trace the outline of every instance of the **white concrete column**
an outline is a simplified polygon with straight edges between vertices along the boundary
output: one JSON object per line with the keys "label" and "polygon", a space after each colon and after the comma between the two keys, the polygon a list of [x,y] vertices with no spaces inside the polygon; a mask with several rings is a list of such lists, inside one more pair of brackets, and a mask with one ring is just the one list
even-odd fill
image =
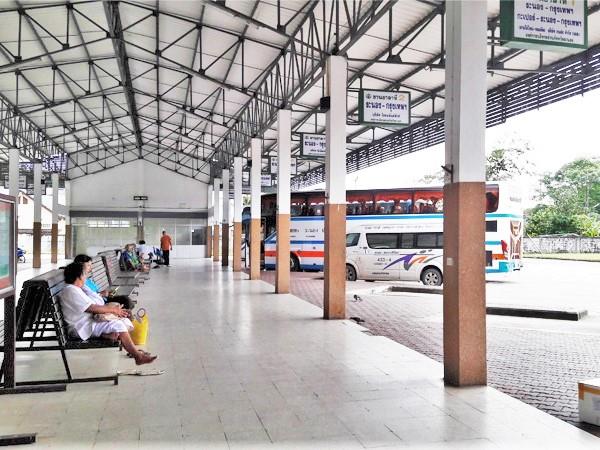
{"label": "white concrete column", "polygon": [[346,128],[347,106],[347,60],[341,56],[330,56],[327,61],[327,72],[326,87],[330,102],[330,107],[326,114],[326,144],[327,148],[325,164],[326,197],[325,214],[325,246],[324,289],[324,319],[345,319],[345,299],[346,279],[345,259],[346,251],[345,243],[346,225],[346,191],[345,187],[346,171]]}
{"label": "white concrete column", "polygon": [[445,100],[446,165],[452,172],[451,181],[444,186],[444,266],[443,270],[444,292],[444,373],[446,383],[457,386],[484,385],[487,381],[486,352],[485,252],[485,128],[486,106],[487,22],[487,1],[475,0],[468,2],[446,2],[446,85]]}
{"label": "white concrete column", "polygon": [[222,174],[222,182],[223,186],[222,191],[222,228],[221,232],[222,250],[222,266],[226,268],[229,264],[229,219],[230,221],[229,212],[229,169],[223,169]]}
{"label": "white concrete column", "polygon": [[250,233],[250,280],[256,280],[260,279],[260,253],[261,231],[261,188],[262,140],[254,137],[251,141],[251,172],[250,176],[251,192],[251,210]]}
{"label": "white concrete column", "polygon": [[212,257],[212,248],[213,244],[212,239],[213,213],[213,185],[209,183],[207,185],[207,217],[206,238],[205,253],[205,257],[210,258]]}
{"label": "white concrete column", "polygon": [[52,173],[51,177],[52,187],[52,218],[51,241],[51,263],[58,263],[58,222],[59,216],[58,212],[59,208],[58,194],[59,190],[59,173]]}
{"label": "white concrete column", "polygon": [[33,226],[33,253],[32,260],[33,268],[41,268],[41,245],[42,223],[42,186],[41,182],[42,178],[42,162],[36,162],[33,167],[34,175],[34,203]]}
{"label": "white concrete column", "polygon": [[220,252],[219,248],[220,236],[220,202],[221,178],[214,178],[213,187],[213,261],[217,263],[220,259]]}
{"label": "white concrete column", "polygon": [[[71,182],[65,179],[65,250],[65,258],[69,259],[73,258],[72,226],[71,225],[70,211],[71,199]],[[143,214],[142,217],[142,239],[144,239],[143,232]]]}
{"label": "white concrete column", "polygon": [[[17,199],[19,191],[19,150],[16,148],[10,148],[9,151],[9,195],[14,197]],[[17,203],[18,206],[18,200]]]}
{"label": "white concrete column", "polygon": [[278,293],[289,293],[290,289],[290,258],[292,257],[290,253],[290,190],[291,154],[291,121],[292,115],[290,109],[282,109],[278,111],[278,135],[277,139],[278,151],[277,196],[276,239],[276,270],[275,291]]}
{"label": "white concrete column", "polygon": [[242,234],[243,190],[243,157],[234,157],[234,172],[233,176],[234,182],[234,215],[233,220],[234,224],[233,243],[233,269],[235,273],[241,271],[241,248],[242,244],[241,240]]}

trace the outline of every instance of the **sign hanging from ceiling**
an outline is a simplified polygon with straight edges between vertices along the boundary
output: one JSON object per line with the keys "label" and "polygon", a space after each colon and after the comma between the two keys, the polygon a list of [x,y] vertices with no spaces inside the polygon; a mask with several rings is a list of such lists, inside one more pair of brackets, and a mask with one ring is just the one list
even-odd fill
{"label": "sign hanging from ceiling", "polygon": [[295,158],[291,158],[291,169],[290,174],[293,175],[297,175],[297,159]]}
{"label": "sign hanging from ceiling", "polygon": [[301,133],[301,155],[309,157],[326,157],[326,136],[321,134]]}
{"label": "sign hanging from ceiling", "polygon": [[[274,156],[270,156],[270,173],[273,174],[277,174],[278,172],[278,158]],[[296,158],[291,158],[290,170],[290,174],[292,175],[296,175],[297,173],[297,162]]]}
{"label": "sign hanging from ceiling", "polygon": [[272,179],[271,174],[261,174],[261,186],[264,187],[268,187],[272,186]]}
{"label": "sign hanging from ceiling", "polygon": [[250,172],[248,171],[243,171],[242,174],[242,184],[245,185],[249,185],[250,183]]}
{"label": "sign hanging from ceiling", "polygon": [[501,0],[500,5],[500,24],[502,45],[515,48],[545,50],[569,52],[575,52],[588,48],[587,0],[582,0]]}
{"label": "sign hanging from ceiling", "polygon": [[401,91],[388,91],[361,89],[359,92],[359,122],[366,124],[393,126],[406,126],[410,125],[410,93]]}

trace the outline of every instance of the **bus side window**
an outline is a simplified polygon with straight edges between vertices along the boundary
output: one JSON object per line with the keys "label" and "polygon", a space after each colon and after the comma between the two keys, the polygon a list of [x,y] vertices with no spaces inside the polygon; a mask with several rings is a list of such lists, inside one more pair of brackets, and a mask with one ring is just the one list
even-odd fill
{"label": "bus side window", "polygon": [[437,233],[437,248],[439,248],[443,249],[444,244],[443,239],[443,232],[439,232],[441,233]]}
{"label": "bus side window", "polygon": [[361,233],[348,233],[346,237],[346,247],[353,247],[357,245],[359,240],[360,234]]}
{"label": "bus side window", "polygon": [[416,248],[429,249],[437,248],[437,233],[417,233]]}
{"label": "bus side window", "polygon": [[486,232],[497,232],[497,221],[495,220],[489,220],[491,221],[486,221]]}
{"label": "bus side window", "polygon": [[410,249],[415,248],[414,237],[414,233],[402,233],[400,239],[400,248],[403,249]]}
{"label": "bus side window", "polygon": [[495,193],[491,192],[487,191],[489,192],[486,192],[486,212],[489,212],[488,213],[497,211],[498,207],[498,197]]}

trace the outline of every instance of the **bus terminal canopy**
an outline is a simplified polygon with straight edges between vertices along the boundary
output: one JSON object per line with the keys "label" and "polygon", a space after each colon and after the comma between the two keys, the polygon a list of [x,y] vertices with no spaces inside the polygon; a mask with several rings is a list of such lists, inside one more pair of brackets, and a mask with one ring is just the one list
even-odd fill
{"label": "bus terminal canopy", "polygon": [[[297,189],[323,180],[323,160],[301,154],[300,141],[303,134],[324,134],[325,117],[320,105],[324,92],[325,61],[332,53],[348,57],[347,170],[352,171],[442,142],[444,137],[445,2],[436,0],[366,1],[261,0],[257,1],[81,1],[65,2],[1,1],[0,7],[0,134],[3,148],[18,147],[24,161],[44,160],[46,170],[61,172],[71,180],[140,159],[207,183],[218,168],[231,166],[234,156],[247,156],[251,137],[263,138],[264,170],[270,155],[276,155],[276,110],[291,107],[298,176],[292,182]],[[600,86],[600,0],[588,0],[588,49],[574,52],[505,47],[500,40],[500,1],[488,2],[488,76],[487,123],[490,127],[520,113]],[[400,127],[359,122],[359,89],[403,92],[410,96],[410,124]],[[0,151],[0,162],[7,159],[6,149]]]}

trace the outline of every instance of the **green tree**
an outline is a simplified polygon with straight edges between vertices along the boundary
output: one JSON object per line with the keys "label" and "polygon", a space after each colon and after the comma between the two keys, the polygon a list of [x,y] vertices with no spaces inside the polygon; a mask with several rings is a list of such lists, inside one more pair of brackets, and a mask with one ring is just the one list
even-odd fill
{"label": "green tree", "polygon": [[542,187],[539,198],[547,204],[540,204],[526,212],[526,232],[530,235],[575,233],[582,236],[591,237],[600,236],[600,215],[598,211],[600,204],[600,159],[596,158],[589,159],[578,159],[568,163],[553,174],[547,174],[542,177],[541,182]]}
{"label": "green tree", "polygon": [[598,212],[600,201],[600,158],[594,158],[590,159],[578,159],[565,165],[554,174],[547,174],[541,179],[543,188],[542,196],[550,199],[555,206],[572,214]]}
{"label": "green tree", "polygon": [[486,158],[486,180],[493,181],[509,180],[519,176],[532,175],[532,170],[533,164],[528,160],[527,155],[530,149],[529,144],[525,142],[518,145],[514,144],[499,148],[495,148]]}
{"label": "green tree", "polygon": [[[534,167],[527,157],[530,147],[528,143],[524,141],[517,140],[504,144],[498,144],[486,158],[486,180],[491,181],[498,181],[514,179],[516,177],[529,175],[533,174],[532,168]],[[442,169],[434,173],[424,176],[419,182],[426,184],[442,184],[444,181],[445,173]]]}

